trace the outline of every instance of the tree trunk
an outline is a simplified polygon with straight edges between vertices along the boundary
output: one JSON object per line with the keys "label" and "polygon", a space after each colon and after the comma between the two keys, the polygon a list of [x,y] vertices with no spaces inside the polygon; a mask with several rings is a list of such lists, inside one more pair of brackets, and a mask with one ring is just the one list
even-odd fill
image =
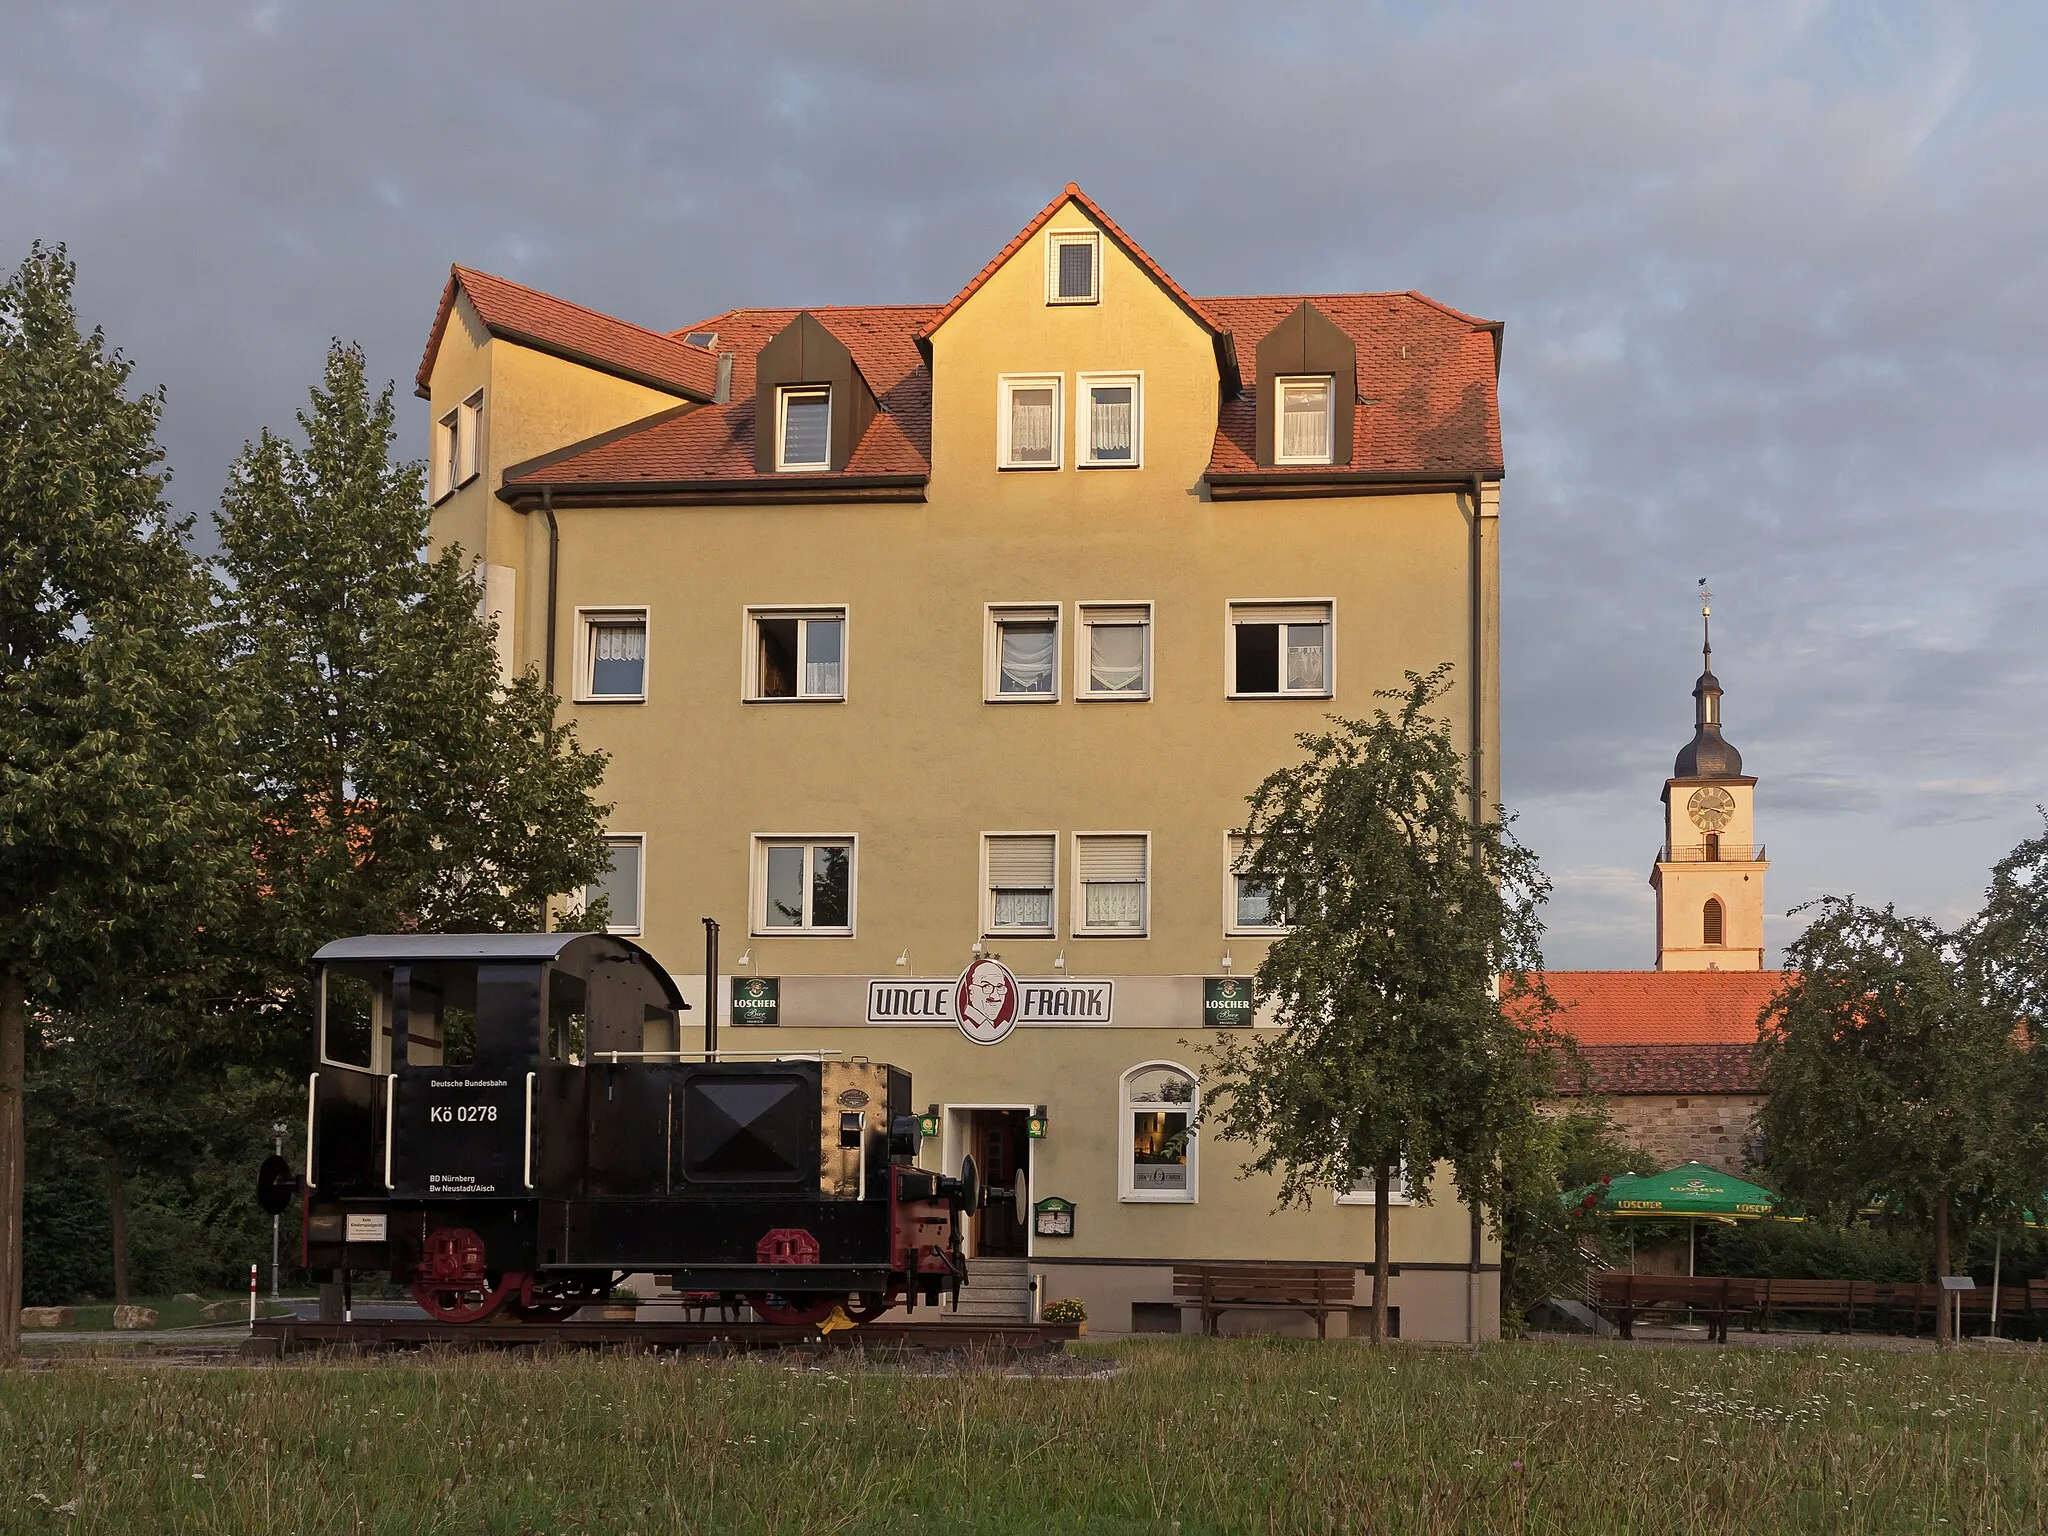
{"label": "tree trunk", "polygon": [[0,969],[0,1370],[20,1364],[20,1315],[23,1298],[23,1265],[25,1166],[25,1125],[24,1100],[26,1011],[25,984],[14,972]]}
{"label": "tree trunk", "polygon": [[1371,1339],[1375,1345],[1385,1342],[1389,1333],[1390,1205],[1392,1165],[1384,1159],[1376,1168],[1374,1174],[1375,1201],[1372,1312]]}
{"label": "tree trunk", "polygon": [[1938,1345],[1953,1344],[1950,1316],[1950,1299],[1948,1293],[1940,1288],[1941,1278],[1950,1272],[1950,1248],[1949,1197],[1945,1190],[1938,1201],[1934,1215],[1934,1264],[1936,1272],[1937,1301],[1935,1323],[1935,1338]]}
{"label": "tree trunk", "polygon": [[127,1245],[125,1222],[125,1184],[123,1171],[119,1161],[109,1161],[106,1171],[110,1211],[114,1303],[118,1306],[128,1305],[130,1300]]}

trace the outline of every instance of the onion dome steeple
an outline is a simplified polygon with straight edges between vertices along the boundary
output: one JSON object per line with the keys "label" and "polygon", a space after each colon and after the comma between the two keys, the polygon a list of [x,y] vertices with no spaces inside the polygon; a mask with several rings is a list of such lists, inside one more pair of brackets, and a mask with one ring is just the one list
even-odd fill
{"label": "onion dome steeple", "polygon": [[1693,690],[1696,706],[1695,736],[1676,756],[1673,778],[1736,778],[1742,776],[1741,754],[1721,736],[1721,700],[1723,691],[1712,669],[1710,624],[1711,598],[1702,578],[1703,671]]}

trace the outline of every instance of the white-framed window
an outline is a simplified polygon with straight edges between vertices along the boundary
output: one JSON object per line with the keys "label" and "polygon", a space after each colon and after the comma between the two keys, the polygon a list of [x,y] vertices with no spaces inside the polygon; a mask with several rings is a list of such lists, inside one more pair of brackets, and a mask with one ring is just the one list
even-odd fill
{"label": "white-framed window", "polygon": [[1081,699],[1143,700],[1151,698],[1152,652],[1152,606],[1148,603],[1078,603],[1078,620],[1076,696]]}
{"label": "white-framed window", "polygon": [[1333,604],[1325,602],[1233,602],[1229,605],[1228,690],[1230,697],[1331,696],[1334,691]]}
{"label": "white-framed window", "polygon": [[[1414,1200],[1406,1159],[1402,1159],[1393,1171],[1389,1189],[1389,1206],[1412,1205]],[[1360,1205],[1370,1207],[1376,1204],[1374,1181],[1372,1175],[1368,1174],[1350,1188],[1337,1194],[1336,1203],[1340,1205]]]}
{"label": "white-framed window", "polygon": [[1077,406],[1076,426],[1077,463],[1083,467],[1139,467],[1142,455],[1142,375],[1137,373],[1077,374],[1076,384]]}
{"label": "white-framed window", "polygon": [[1198,1195],[1196,1118],[1199,1107],[1199,1088],[1193,1072],[1171,1061],[1151,1061],[1131,1068],[1121,1078],[1119,1100],[1119,1199],[1125,1202],[1195,1203]]}
{"label": "white-framed window", "polygon": [[1091,832],[1075,834],[1075,897],[1072,920],[1075,936],[1144,937],[1148,928],[1149,834],[1142,832]]}
{"label": "white-framed window", "polygon": [[1278,464],[1327,464],[1332,461],[1334,448],[1333,420],[1333,381],[1329,376],[1279,377],[1274,382],[1277,397],[1274,421],[1274,462]]}
{"label": "white-framed window", "polygon": [[851,836],[811,835],[762,835],[754,838],[752,933],[757,936],[796,935],[849,936],[854,932],[856,839]]}
{"label": "white-framed window", "polygon": [[583,890],[585,910],[604,898],[608,910],[607,933],[636,935],[642,932],[644,897],[644,835],[610,835],[605,840],[611,859],[611,868]]}
{"label": "white-framed window", "polygon": [[1100,234],[1092,229],[1081,231],[1054,231],[1047,234],[1047,304],[1095,304],[1100,298]]}
{"label": "white-framed window", "polygon": [[455,484],[459,487],[466,484],[481,472],[481,441],[484,392],[479,389],[466,398],[458,408],[457,443],[455,468],[456,472]]}
{"label": "white-framed window", "polygon": [[750,701],[801,700],[844,700],[846,690],[846,608],[776,609],[749,607],[747,613],[746,698]]}
{"label": "white-framed window", "polygon": [[1252,846],[1249,840],[1239,834],[1228,834],[1226,844],[1225,892],[1225,930],[1227,934],[1250,936],[1281,934],[1287,932],[1287,926],[1270,889],[1242,872]]}
{"label": "white-framed window", "polygon": [[990,604],[986,608],[985,700],[992,702],[1054,702],[1059,698],[1060,608],[1056,603],[1040,604]]}
{"label": "white-framed window", "polygon": [[983,936],[1054,936],[1056,929],[1055,909],[1057,834],[1050,832],[984,833],[982,840]]}
{"label": "white-framed window", "polygon": [[1006,469],[1058,469],[1062,462],[1062,375],[1007,375],[999,377],[998,418],[998,465]]}
{"label": "white-framed window", "polygon": [[436,503],[478,476],[481,470],[481,434],[483,392],[479,389],[436,421],[433,428],[430,461],[430,499]]}
{"label": "white-framed window", "polygon": [[779,471],[811,471],[828,469],[830,462],[830,388],[826,385],[781,386],[777,391],[777,467]]}
{"label": "white-framed window", "polygon": [[458,407],[439,418],[434,424],[429,465],[431,500],[436,503],[452,493],[457,483],[461,412]]}
{"label": "white-framed window", "polygon": [[644,608],[577,609],[578,635],[575,701],[579,702],[642,702],[646,697],[648,610]]}

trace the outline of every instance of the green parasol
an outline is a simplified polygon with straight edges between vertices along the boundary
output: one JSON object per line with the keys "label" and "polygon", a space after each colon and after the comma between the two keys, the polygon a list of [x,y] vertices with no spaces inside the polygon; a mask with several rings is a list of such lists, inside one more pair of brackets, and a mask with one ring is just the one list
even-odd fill
{"label": "green parasol", "polygon": [[1731,1224],[1772,1215],[1777,1199],[1769,1190],[1693,1161],[1659,1175],[1620,1175],[1579,1193],[1578,1206],[1612,1219],[1687,1219],[1689,1239],[1688,1273],[1693,1271],[1697,1221],[1708,1220]]}

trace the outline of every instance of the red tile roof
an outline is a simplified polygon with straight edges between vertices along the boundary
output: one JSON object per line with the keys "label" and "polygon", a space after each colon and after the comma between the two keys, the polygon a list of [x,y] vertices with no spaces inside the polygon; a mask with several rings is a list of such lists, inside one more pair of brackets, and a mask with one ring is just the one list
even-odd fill
{"label": "red tile roof", "polygon": [[1766,1003],[1786,979],[1779,971],[1548,971],[1543,978],[1562,1010],[1551,1023],[1583,1047],[1617,1045],[1752,1046],[1758,1038],[1757,1021]]}
{"label": "red tile roof", "polygon": [[655,485],[707,481],[771,481],[778,485],[825,484],[872,476],[925,476],[928,472],[930,433],[930,377],[915,346],[916,333],[935,311],[931,306],[820,307],[809,312],[846,346],[880,407],[842,472],[761,476],[755,466],[755,365],[760,348],[801,312],[793,309],[730,311],[694,324],[690,330],[716,330],[719,350],[734,353],[731,403],[662,415],[643,425],[507,471],[507,485],[575,487],[632,483]]}
{"label": "red tile roof", "polygon": [[[926,477],[930,463],[931,379],[922,348],[927,339],[1069,200],[1077,202],[1215,339],[1223,396],[1209,474],[1216,485],[1236,476],[1311,481],[1499,478],[1503,468],[1497,393],[1499,328],[1414,293],[1310,295],[1357,346],[1359,394],[1351,465],[1260,468],[1253,457],[1254,399],[1240,388],[1236,361],[1302,300],[1301,296],[1191,297],[1071,182],[946,305],[825,307],[809,310],[847,345],[881,407],[843,472],[762,476],[754,465],[754,362],[762,345],[802,310],[730,310],[663,337],[612,321],[623,332],[681,349],[715,383],[716,355],[678,340],[689,331],[716,331],[716,352],[733,354],[729,403],[669,412],[508,469],[504,494],[536,494],[544,485],[592,496],[775,487],[798,499],[805,484],[828,488],[883,477]],[[436,326],[437,340],[457,280],[509,328],[517,295],[525,317],[544,315],[560,330],[568,313],[598,321],[606,317],[458,268]],[[613,356],[623,352],[623,336],[608,341]],[[709,400],[709,384],[692,398]]]}
{"label": "red tile roof", "polygon": [[691,399],[710,401],[717,385],[717,359],[711,351],[483,272],[458,266],[452,267],[416,378],[416,395],[428,398],[432,367],[459,289],[467,293],[480,318],[493,335]]}
{"label": "red tile roof", "polygon": [[1586,1071],[1584,1090],[1605,1095],[1675,1095],[1752,1094],[1762,1091],[1751,1062],[1750,1046],[1733,1044],[1635,1045],[1587,1044],[1578,1049]]}
{"label": "red tile roof", "polygon": [[[1463,478],[1478,473],[1494,479],[1502,473],[1503,459],[1497,389],[1498,329],[1411,292],[1307,295],[1309,300],[1352,339],[1357,351],[1357,397],[1350,471]],[[1249,388],[1221,408],[1210,468],[1211,477],[1236,474],[1309,479],[1328,478],[1329,468],[1318,466],[1260,466],[1255,459],[1255,389]],[[1302,295],[1204,299],[1210,311],[1240,336],[1240,351],[1248,355],[1271,329],[1301,302]]]}

